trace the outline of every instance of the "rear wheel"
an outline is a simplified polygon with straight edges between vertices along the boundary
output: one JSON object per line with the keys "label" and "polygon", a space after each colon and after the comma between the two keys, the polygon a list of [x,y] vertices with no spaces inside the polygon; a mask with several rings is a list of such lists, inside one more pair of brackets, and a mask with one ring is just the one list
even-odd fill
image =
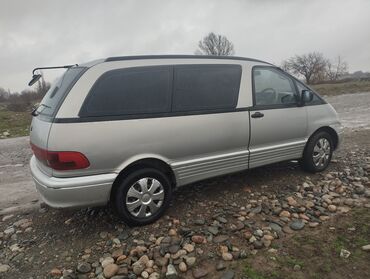
{"label": "rear wheel", "polygon": [[304,170],[311,172],[319,172],[325,170],[328,166],[331,160],[333,152],[334,147],[332,138],[330,134],[324,131],[320,131],[312,136],[306,146],[301,163]]}
{"label": "rear wheel", "polygon": [[115,198],[115,206],[118,213],[125,222],[130,225],[145,225],[153,222],[160,218],[170,203],[171,195],[171,185],[167,177],[161,172],[155,169],[148,168],[135,171],[122,180],[117,190]]}

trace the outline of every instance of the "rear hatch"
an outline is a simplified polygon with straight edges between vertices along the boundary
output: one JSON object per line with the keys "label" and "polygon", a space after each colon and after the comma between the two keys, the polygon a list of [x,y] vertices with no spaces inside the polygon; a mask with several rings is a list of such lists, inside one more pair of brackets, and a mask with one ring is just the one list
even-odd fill
{"label": "rear hatch", "polygon": [[46,161],[42,160],[42,152],[48,150],[48,139],[50,130],[55,117],[63,101],[70,90],[82,74],[86,68],[77,66],[68,69],[61,77],[57,79],[45,95],[37,109],[34,111],[30,131],[30,138],[31,146],[34,152],[39,169],[46,174],[50,176],[53,174],[52,170],[48,165]]}

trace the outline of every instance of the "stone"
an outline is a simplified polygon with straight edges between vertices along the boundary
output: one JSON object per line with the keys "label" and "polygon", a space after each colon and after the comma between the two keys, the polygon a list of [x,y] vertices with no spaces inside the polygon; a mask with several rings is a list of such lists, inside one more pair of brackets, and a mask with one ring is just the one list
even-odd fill
{"label": "stone", "polygon": [[59,277],[63,275],[62,271],[61,270],[57,268],[53,268],[50,272],[50,275],[54,277],[58,276]]}
{"label": "stone", "polygon": [[292,197],[290,196],[291,197],[287,197],[286,199],[289,205],[294,207],[298,205],[297,201]]}
{"label": "stone", "polygon": [[101,264],[104,269],[107,265],[112,264],[114,263],[114,259],[111,257],[106,257],[106,259],[105,257],[101,263]]}
{"label": "stone", "polygon": [[280,212],[279,216],[281,217],[290,218],[291,215],[289,211],[284,210]]}
{"label": "stone", "polygon": [[222,254],[222,259],[225,261],[232,261],[233,257],[231,253],[225,252],[223,253]]}
{"label": "stone", "polygon": [[195,279],[202,278],[206,276],[207,276],[208,272],[205,268],[199,267],[193,270],[193,276]]}
{"label": "stone", "polygon": [[335,205],[331,204],[328,206],[328,210],[331,212],[336,212],[337,208]]}
{"label": "stone", "polygon": [[155,264],[159,266],[159,267],[163,267],[167,265],[169,260],[168,258],[164,257],[157,257],[159,258],[155,258]]}
{"label": "stone", "polygon": [[157,272],[152,272],[154,273],[150,274],[149,279],[160,279],[160,274]]}
{"label": "stone", "polygon": [[196,225],[200,225],[200,226],[205,224],[205,219],[199,218],[198,218],[194,220],[194,224]]}
{"label": "stone", "polygon": [[187,251],[186,252],[190,253],[194,251],[195,248],[194,247],[192,244],[185,244],[184,246],[183,244],[183,249]]}
{"label": "stone", "polygon": [[7,215],[3,216],[2,221],[3,222],[7,221],[8,220],[9,220],[15,216],[12,214],[9,215]]}
{"label": "stone", "polygon": [[304,228],[305,224],[302,220],[295,220],[291,222],[289,226],[292,230],[300,230]]}
{"label": "stone", "polygon": [[182,272],[186,272],[187,270],[187,265],[183,262],[182,261],[179,265],[179,270]]}
{"label": "stone", "polygon": [[216,266],[216,269],[217,271],[224,270],[226,267],[223,261],[219,261]]}
{"label": "stone", "polygon": [[295,264],[293,268],[296,272],[297,271],[301,270],[301,266],[297,264]]}
{"label": "stone", "polygon": [[208,232],[212,233],[211,234],[216,236],[218,233],[219,232],[217,227],[211,226],[209,227],[208,228]]}
{"label": "stone", "polygon": [[140,261],[135,262],[132,266],[133,270],[133,271],[136,275],[140,275],[144,270],[146,267],[145,263]]}
{"label": "stone", "polygon": [[346,259],[351,255],[351,252],[347,250],[343,249],[341,249],[340,253],[340,257]]}
{"label": "stone", "polygon": [[77,267],[77,271],[80,273],[87,273],[91,271],[91,265],[89,263],[85,262],[82,262],[78,264]]}
{"label": "stone", "polygon": [[310,228],[315,228],[320,225],[319,224],[318,222],[317,222],[309,222],[309,224],[308,224]]}
{"label": "stone", "polygon": [[364,251],[369,251],[370,253],[370,244],[368,244],[363,246],[360,248]]}
{"label": "stone", "polygon": [[170,264],[167,266],[167,270],[165,276],[167,277],[165,278],[172,279],[176,279],[178,275],[174,265]]}
{"label": "stone", "polygon": [[141,273],[141,277],[145,279],[148,279],[149,277],[149,273],[146,271],[144,271]]}
{"label": "stone", "polygon": [[197,244],[201,244],[204,243],[205,239],[203,236],[197,235],[193,235],[192,237],[192,241]]}
{"label": "stone", "polygon": [[230,270],[226,271],[226,272],[222,274],[221,279],[233,279],[235,277],[235,273],[231,270]]}
{"label": "stone", "polygon": [[256,240],[258,241],[253,242],[253,245],[255,249],[259,249],[263,248],[263,244],[262,241]]}
{"label": "stone", "polygon": [[10,268],[10,266],[6,264],[0,264],[0,273],[4,273],[8,271]]}
{"label": "stone", "polygon": [[225,235],[219,235],[213,238],[213,240],[214,243],[221,243],[227,241],[229,238],[229,236]]}
{"label": "stone", "polygon": [[196,261],[196,257],[185,257],[185,261],[188,267],[192,267],[195,263]]}
{"label": "stone", "polygon": [[117,274],[118,270],[119,270],[119,266],[115,264],[108,264],[108,265],[104,267],[103,273],[105,278],[110,278]]}
{"label": "stone", "polygon": [[177,235],[177,231],[174,229],[170,229],[168,235],[171,236],[176,236]]}
{"label": "stone", "polygon": [[6,228],[8,229],[4,230],[4,234],[7,235],[11,235],[15,233],[15,229],[13,227],[9,227],[11,228]]}

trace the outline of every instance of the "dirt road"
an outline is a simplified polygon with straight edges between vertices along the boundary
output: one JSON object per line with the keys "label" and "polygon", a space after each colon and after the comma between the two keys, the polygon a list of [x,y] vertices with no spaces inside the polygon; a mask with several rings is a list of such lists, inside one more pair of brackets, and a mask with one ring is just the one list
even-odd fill
{"label": "dirt road", "polygon": [[[20,138],[8,139],[0,140],[0,190],[2,194],[0,196],[0,214],[4,214],[18,209],[22,209],[32,207],[38,204],[39,197],[36,191],[31,178],[28,164],[31,153],[29,146],[29,137],[22,137]],[[348,130],[365,129],[370,129],[370,93],[361,93],[357,94],[353,94],[334,96],[325,98],[328,102],[332,104],[338,112],[343,124]]]}

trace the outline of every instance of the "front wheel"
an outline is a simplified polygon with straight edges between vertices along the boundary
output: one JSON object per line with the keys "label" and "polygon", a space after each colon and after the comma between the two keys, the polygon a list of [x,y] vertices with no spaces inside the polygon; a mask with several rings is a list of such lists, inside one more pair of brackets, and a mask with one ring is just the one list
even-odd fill
{"label": "front wheel", "polygon": [[115,198],[115,206],[120,217],[129,225],[145,225],[153,222],[160,218],[170,203],[171,195],[171,185],[167,177],[161,172],[155,169],[147,168],[145,169],[137,170],[123,179],[118,187]]}
{"label": "front wheel", "polygon": [[306,146],[301,162],[303,169],[307,171],[315,173],[315,172],[319,172],[325,170],[328,166],[331,160],[333,152],[333,141],[331,135],[325,131],[321,131],[313,135],[310,139]]}

